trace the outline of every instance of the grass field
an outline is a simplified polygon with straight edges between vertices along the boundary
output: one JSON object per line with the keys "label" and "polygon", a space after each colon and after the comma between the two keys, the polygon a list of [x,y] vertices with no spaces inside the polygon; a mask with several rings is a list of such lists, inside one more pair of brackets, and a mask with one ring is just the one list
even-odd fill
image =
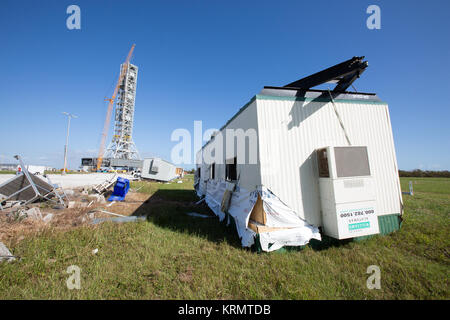
{"label": "grass field", "polygon": [[[14,254],[21,257],[22,261],[0,264],[0,298],[5,299],[449,299],[449,274],[450,268],[449,249],[450,179],[416,178],[402,179],[402,188],[406,192],[409,179],[414,181],[414,197],[404,195],[405,211],[401,230],[387,236],[377,236],[367,240],[317,248],[307,247],[299,251],[276,252],[259,254],[242,248],[236,234],[213,218],[195,218],[185,214],[192,211],[211,214],[208,208],[195,206],[196,197],[192,188],[192,176],[188,176],[182,184],[163,184],[144,182],[133,183],[132,188],[143,187],[138,191],[148,194],[150,199],[137,210],[136,214],[148,214],[148,220],[143,222],[120,224],[107,223],[94,227],[81,227],[68,232],[49,230],[36,236],[26,238],[17,243],[8,243]],[[68,290],[66,286],[67,269],[71,264],[81,267],[81,290]],[[371,265],[379,265],[381,272],[381,289],[368,290],[366,268]],[[95,256],[90,252],[96,248],[100,249]]]}
{"label": "grass field", "polygon": [[14,174],[17,172],[14,170],[2,170],[1,172],[0,170],[0,174]]}

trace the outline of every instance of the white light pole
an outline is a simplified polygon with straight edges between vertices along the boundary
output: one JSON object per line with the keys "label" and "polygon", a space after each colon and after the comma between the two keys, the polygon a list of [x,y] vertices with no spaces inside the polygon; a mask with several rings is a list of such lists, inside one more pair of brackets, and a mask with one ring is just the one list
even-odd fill
{"label": "white light pole", "polygon": [[70,114],[66,112],[62,112],[62,114],[66,115],[68,118],[68,123],[66,141],[64,153],[64,168],[62,174],[64,174],[66,173],[67,159],[68,141],[69,137],[70,123],[71,118],[77,118],[77,116]]}

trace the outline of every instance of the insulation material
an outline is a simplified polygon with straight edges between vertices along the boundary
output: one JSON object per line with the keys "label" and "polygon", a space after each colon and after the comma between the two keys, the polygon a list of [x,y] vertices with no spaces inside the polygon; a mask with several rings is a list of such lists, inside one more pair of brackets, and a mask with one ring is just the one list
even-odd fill
{"label": "insulation material", "polygon": [[[322,240],[318,228],[310,225],[302,219],[291,209],[282,202],[271,191],[264,187],[259,187],[255,190],[251,192],[239,187],[235,187],[234,184],[224,181],[208,180],[206,184],[206,194],[205,201],[211,209],[219,218],[221,222],[226,218],[228,213],[234,220],[243,247],[249,247],[254,244],[256,234],[259,233],[260,243],[263,251],[273,251],[279,249],[284,246],[297,246],[306,245],[312,239]],[[224,195],[233,190],[231,199],[227,213],[221,211],[221,205]]]}

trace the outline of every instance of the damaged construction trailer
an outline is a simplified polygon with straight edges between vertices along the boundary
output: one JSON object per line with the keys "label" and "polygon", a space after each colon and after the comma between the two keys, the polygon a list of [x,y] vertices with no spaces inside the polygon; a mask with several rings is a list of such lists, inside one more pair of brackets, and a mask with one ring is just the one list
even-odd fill
{"label": "damaged construction trailer", "polygon": [[[265,251],[271,251],[286,246],[302,246],[312,239],[321,239],[320,233],[338,239],[356,238],[380,233],[385,234],[399,229],[403,207],[393,136],[387,103],[380,100],[376,94],[345,91],[368,66],[363,56],[354,58],[283,87],[266,87],[255,96],[210,139],[197,154],[197,169],[195,175],[195,188],[198,196],[205,196],[205,201],[219,218],[235,224],[244,248],[255,244]],[[241,129],[247,136],[240,140],[226,134],[227,129]],[[336,88],[329,90],[315,90],[311,88],[324,83],[334,83]],[[255,160],[251,163],[252,149],[256,152]]]}
{"label": "damaged construction trailer", "polygon": [[178,177],[177,171],[177,167],[173,164],[160,158],[147,158],[143,160],[142,172],[141,173],[141,178],[154,180],[166,182],[170,181]]}

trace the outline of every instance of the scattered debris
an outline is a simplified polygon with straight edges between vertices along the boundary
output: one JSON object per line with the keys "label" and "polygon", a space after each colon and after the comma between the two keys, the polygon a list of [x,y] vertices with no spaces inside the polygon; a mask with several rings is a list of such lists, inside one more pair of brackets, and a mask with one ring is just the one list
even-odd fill
{"label": "scattered debris", "polygon": [[16,257],[12,255],[12,254],[6,246],[1,242],[0,243],[0,262],[6,261],[9,262],[16,260]]}
{"label": "scattered debris", "polygon": [[184,182],[180,180],[176,182],[179,183],[179,184]]}
{"label": "scattered debris", "polygon": [[[109,208],[112,202],[102,204],[96,201],[98,195],[90,197],[93,194],[86,195],[82,195],[82,186],[73,189],[74,193],[68,202],[69,206],[62,209],[64,210],[56,210],[53,205],[44,202],[37,204],[31,204],[7,209],[0,213],[0,240],[4,243],[16,243],[31,235],[39,233],[50,227],[59,230],[67,231],[85,225],[90,225],[95,218],[119,218],[125,221],[133,221],[137,218],[129,218],[128,216],[132,214],[148,199],[148,195],[142,193],[128,192],[126,196],[129,201],[121,202],[115,201],[113,205]],[[104,199],[104,196],[97,199]],[[102,222],[103,220],[94,222]]]}
{"label": "scattered debris", "polygon": [[54,215],[55,214],[50,213],[48,214],[42,219],[46,224],[48,223],[53,219]]}
{"label": "scattered debris", "polygon": [[35,207],[26,211],[26,217],[35,220],[43,220],[43,218],[42,213],[41,213],[39,208]]}
{"label": "scattered debris", "polygon": [[[8,201],[2,202],[4,201],[0,199],[1,204],[4,210],[5,209],[17,207],[20,207],[21,205],[21,201]],[[2,196],[1,194],[0,196]]]}
{"label": "scattered debris", "polygon": [[112,206],[115,202],[116,204],[116,201],[112,201],[111,203],[106,206],[108,207]]}
{"label": "scattered debris", "polygon": [[103,195],[99,194],[92,194],[88,196],[90,197],[88,198],[93,198],[94,200],[95,201],[101,203],[106,203],[105,197]]}
{"label": "scattered debris", "polygon": [[185,213],[188,215],[194,217],[207,218],[211,218],[214,216],[211,216],[203,214],[192,212],[188,212],[190,213]]}
{"label": "scattered debris", "polygon": [[91,224],[98,224],[104,222],[112,222],[119,223],[128,222],[132,222],[145,221],[147,217],[143,216],[123,216],[125,217],[106,218],[97,218],[92,221]]}
{"label": "scattered debris", "polygon": [[203,197],[203,198],[196,202],[195,205],[197,205],[204,201],[205,199],[205,197]]}
{"label": "scattered debris", "polygon": [[119,214],[103,210],[99,209],[101,210],[97,210],[89,212],[90,213],[100,212],[112,215],[119,217],[128,217],[120,214]]}
{"label": "scattered debris", "polygon": [[70,189],[66,190],[65,189],[65,194],[69,196],[73,196],[75,193],[75,191]]}
{"label": "scattered debris", "polygon": [[23,208],[22,208],[18,210],[7,213],[7,216],[10,220],[19,222],[25,219],[29,219],[35,221],[42,221],[46,223],[50,222],[53,218],[55,214],[49,213],[44,216],[38,207],[34,207],[32,208],[27,210]]}
{"label": "scattered debris", "polygon": [[111,178],[106,180],[93,188],[98,194],[102,194],[104,193],[114,185],[116,177],[117,177],[117,173]]}
{"label": "scattered debris", "polygon": [[11,201],[19,201],[22,206],[33,202],[39,199],[44,200],[51,201],[65,206],[67,197],[60,185],[54,184],[47,178],[48,182],[34,175],[29,173],[22,161],[21,157],[17,155],[15,157],[20,163],[22,170],[19,174],[0,185],[0,193],[4,196],[0,204],[0,210],[4,209],[2,203],[8,200]]}
{"label": "scattered debris", "polygon": [[27,218],[26,210],[22,208],[8,213],[6,215],[10,220],[15,221],[20,221]]}
{"label": "scattered debris", "polygon": [[98,248],[97,248],[93,250],[92,251],[93,256],[94,255],[98,253]]}
{"label": "scattered debris", "polygon": [[85,208],[89,206],[89,205],[90,204],[85,201],[78,202],[74,201],[69,201],[68,207],[69,209],[78,208]]}

